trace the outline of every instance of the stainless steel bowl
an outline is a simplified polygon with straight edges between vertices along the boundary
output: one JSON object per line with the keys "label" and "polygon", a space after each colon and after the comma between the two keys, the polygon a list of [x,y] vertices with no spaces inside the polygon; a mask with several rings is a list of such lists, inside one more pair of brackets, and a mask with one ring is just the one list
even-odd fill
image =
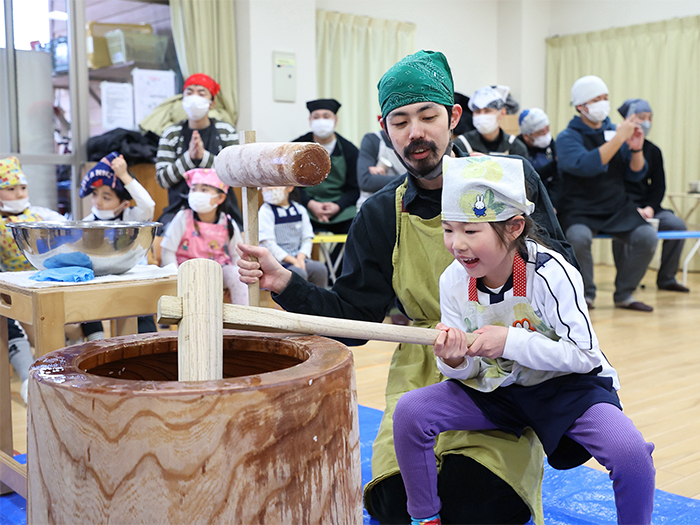
{"label": "stainless steel bowl", "polygon": [[79,258],[87,260],[79,254],[84,254],[90,260],[95,275],[122,274],[137,265],[144,257],[152,244],[157,227],[162,224],[155,222],[83,221],[70,221],[68,222],[30,222],[8,223],[18,246],[32,265],[41,270],[51,267],[70,265],[71,261]]}

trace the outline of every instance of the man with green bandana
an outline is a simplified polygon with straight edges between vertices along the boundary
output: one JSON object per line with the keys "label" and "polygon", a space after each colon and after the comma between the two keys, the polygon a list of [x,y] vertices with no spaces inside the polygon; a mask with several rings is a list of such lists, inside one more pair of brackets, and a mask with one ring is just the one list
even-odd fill
{"label": "man with green bandana", "polygon": [[[261,286],[272,291],[274,300],[288,311],[352,319],[381,322],[387,309],[396,302],[415,326],[434,327],[440,319],[438,278],[452,260],[444,245],[441,225],[442,155],[464,156],[452,143],[451,131],[458,123],[462,110],[454,101],[452,75],[443,53],[421,51],[402,60],[387,71],[378,85],[383,127],[409,176],[391,183],[365,201],[351,226],[346,245],[343,273],[330,291],[316,287],[281,267],[266,249],[239,244],[241,277],[244,282],[260,281]],[[536,523],[543,523],[541,502],[542,448],[534,434],[528,431],[520,439],[503,431],[481,432],[449,432],[438,437],[435,452],[440,469],[439,491],[443,506],[440,512],[444,523],[526,523],[532,513]],[[401,343],[392,357],[386,392],[386,409],[373,450],[372,467],[374,479],[365,487],[365,505],[369,513],[383,523],[409,523],[406,496],[393,449],[392,416],[398,398],[407,391],[444,380],[437,369],[432,347]],[[572,252],[566,244],[543,185],[530,163],[524,162],[530,200],[537,205],[533,217],[545,242],[573,260]],[[248,260],[250,255],[260,258],[258,262]]]}

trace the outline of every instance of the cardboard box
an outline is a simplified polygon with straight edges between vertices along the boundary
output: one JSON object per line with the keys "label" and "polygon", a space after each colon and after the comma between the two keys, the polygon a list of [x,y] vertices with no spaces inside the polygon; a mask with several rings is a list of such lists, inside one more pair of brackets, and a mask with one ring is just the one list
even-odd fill
{"label": "cardboard box", "polygon": [[92,21],[87,24],[86,30],[87,44],[88,67],[91,69],[103,68],[112,65],[107,40],[105,36],[109,31],[120,30],[136,32],[144,34],[152,34],[153,30],[151,24],[125,24],[103,23]]}

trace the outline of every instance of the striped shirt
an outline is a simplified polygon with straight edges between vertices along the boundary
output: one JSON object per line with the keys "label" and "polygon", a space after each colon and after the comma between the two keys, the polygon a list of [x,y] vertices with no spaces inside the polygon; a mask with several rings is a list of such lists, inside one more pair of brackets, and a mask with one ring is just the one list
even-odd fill
{"label": "striped shirt", "polygon": [[168,189],[178,184],[183,178],[185,172],[195,168],[209,168],[213,167],[215,155],[222,149],[231,145],[238,144],[238,135],[234,127],[227,123],[212,118],[211,122],[214,126],[218,134],[219,142],[218,151],[212,152],[205,150],[202,160],[197,161],[190,158],[188,150],[189,144],[185,144],[183,133],[183,126],[188,121],[182,121],[165,129],[159,141],[156,165],[156,180],[161,187]]}

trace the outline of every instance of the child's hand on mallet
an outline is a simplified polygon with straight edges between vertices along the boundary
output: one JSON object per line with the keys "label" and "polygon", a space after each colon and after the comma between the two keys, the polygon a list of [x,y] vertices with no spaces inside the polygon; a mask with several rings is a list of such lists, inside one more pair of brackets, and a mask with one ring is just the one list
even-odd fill
{"label": "child's hand on mallet", "polygon": [[463,362],[468,350],[466,333],[454,327],[449,327],[439,322],[436,327],[440,332],[434,344],[434,354],[439,357],[449,366],[453,368],[457,367]]}

